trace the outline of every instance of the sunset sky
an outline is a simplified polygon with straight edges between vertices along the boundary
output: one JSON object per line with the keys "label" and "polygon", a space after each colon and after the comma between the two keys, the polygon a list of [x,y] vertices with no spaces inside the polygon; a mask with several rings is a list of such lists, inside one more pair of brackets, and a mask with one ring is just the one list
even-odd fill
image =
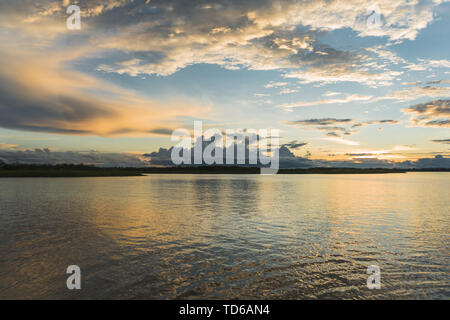
{"label": "sunset sky", "polygon": [[[0,149],[9,152],[49,148],[52,152],[88,152],[142,154],[173,145],[169,135],[177,128],[192,129],[194,120],[203,120],[204,126],[223,130],[234,128],[279,128],[282,143],[297,141],[299,146],[290,150],[299,157],[310,153],[312,159],[345,160],[372,158],[400,161],[450,155],[450,1],[392,0],[369,1],[231,0],[221,1],[191,0],[133,0],[49,1],[1,0],[0,8]],[[71,3],[81,7],[81,30],[68,30],[66,9]],[[375,15],[374,4],[380,11],[380,25],[368,25],[366,21]]]}

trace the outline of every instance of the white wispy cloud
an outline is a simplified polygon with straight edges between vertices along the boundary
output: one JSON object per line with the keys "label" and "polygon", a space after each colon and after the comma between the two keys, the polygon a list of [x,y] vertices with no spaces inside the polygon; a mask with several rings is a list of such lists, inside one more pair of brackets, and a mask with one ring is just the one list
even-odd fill
{"label": "white wispy cloud", "polygon": [[417,100],[417,99],[426,97],[430,98],[443,97],[449,96],[450,92],[450,87],[426,86],[424,87],[411,87],[404,89],[394,91],[383,96],[373,98],[370,102],[373,102],[385,100],[396,100],[401,102]]}
{"label": "white wispy cloud", "polygon": [[450,60],[443,59],[439,60],[421,59],[419,58],[417,63],[409,63],[403,67],[412,71],[422,71],[434,69],[439,68],[450,68]]}
{"label": "white wispy cloud", "polygon": [[356,101],[366,101],[372,99],[372,96],[368,96],[357,94],[351,94],[353,95],[348,95],[347,97],[339,99],[324,99],[308,102],[301,101],[289,104],[284,104],[279,106],[286,109],[290,109],[300,107],[304,107],[320,105],[327,104],[341,104],[348,103]]}
{"label": "white wispy cloud", "polygon": [[339,95],[343,94],[339,92],[338,92],[329,91],[325,93],[321,96],[329,97]]}
{"label": "white wispy cloud", "polygon": [[351,140],[339,137],[326,137],[320,139],[325,140],[340,144],[348,145],[349,146],[353,146],[360,145],[360,143],[356,141]]}

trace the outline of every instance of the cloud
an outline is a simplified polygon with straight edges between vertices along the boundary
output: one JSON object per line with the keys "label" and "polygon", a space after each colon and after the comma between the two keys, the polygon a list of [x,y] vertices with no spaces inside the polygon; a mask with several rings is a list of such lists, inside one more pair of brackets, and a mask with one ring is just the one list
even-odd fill
{"label": "cloud", "polygon": [[391,51],[387,50],[386,50],[384,46],[379,45],[371,48],[367,48],[366,50],[375,54],[381,59],[393,64],[406,64],[407,62],[406,60],[400,57],[395,53]]}
{"label": "cloud", "polygon": [[168,149],[164,148],[159,148],[159,150],[150,153],[146,153],[142,155],[144,158],[148,160],[151,165],[160,166],[173,166],[173,163],[171,159],[171,155],[173,148],[174,147],[172,147]]}
{"label": "cloud", "polygon": [[284,104],[279,107],[281,107],[286,109],[290,109],[299,107],[303,107],[319,105],[326,104],[340,104],[352,102],[357,101],[365,101],[369,100],[373,97],[371,96],[366,96],[357,94],[353,94],[341,99],[324,99],[311,102],[297,102],[288,104]]}
{"label": "cloud", "polygon": [[407,86],[414,86],[422,84],[422,82],[420,81],[416,81],[418,82],[403,82],[402,85]]}
{"label": "cloud", "polygon": [[[296,156],[288,149],[297,149],[308,144],[306,143],[300,143],[297,141],[292,141],[279,147],[279,159],[281,168],[304,167],[312,167],[312,161],[306,158]],[[169,148],[160,148],[156,151],[149,153],[143,154],[143,157],[148,160],[151,165],[160,166],[174,166],[171,158],[171,154],[174,148],[173,146]],[[235,147],[243,146],[246,150],[244,159],[238,158],[245,161],[245,165],[249,165],[249,153],[250,147],[247,142],[241,140],[236,142]],[[226,154],[226,147],[222,149],[224,157],[223,161],[223,165],[227,165]],[[238,154],[235,152],[233,161],[234,163],[229,165],[237,165]],[[191,154],[191,163],[194,163],[194,153],[191,148],[190,152]],[[214,144],[214,142],[204,143],[203,141],[202,150],[209,144]],[[189,149],[185,149],[185,152],[189,152]],[[198,139],[196,143],[200,143]]]}
{"label": "cloud", "polygon": [[15,144],[12,144],[0,143],[0,149],[13,149],[17,147],[19,146]]}
{"label": "cloud", "polygon": [[383,159],[402,159],[406,157],[399,152],[406,151],[416,150],[413,147],[405,145],[396,145],[389,149],[385,150],[359,150],[346,153],[345,152],[345,156],[352,157],[349,159],[366,159],[370,158]]}
{"label": "cloud", "polygon": [[297,71],[293,71],[285,74],[284,77],[289,78],[294,78],[299,79],[301,84],[306,84],[318,82],[324,84],[343,82],[353,82],[363,84],[374,87],[379,86],[386,86],[391,85],[393,80],[403,73],[396,71],[373,72],[367,66],[357,67],[356,66],[364,64],[362,57],[358,59],[354,59],[350,60],[344,59],[340,62],[335,64],[312,66],[308,68]]}
{"label": "cloud", "polygon": [[437,155],[433,158],[423,158],[416,161],[415,166],[417,168],[450,168],[450,158],[443,157],[442,155]]}
{"label": "cloud", "polygon": [[[92,165],[104,167],[132,167],[157,166],[173,166],[170,157],[173,146],[169,149],[161,148],[157,151],[141,155],[122,153],[104,153],[95,151],[81,152],[68,151],[64,152],[52,151],[46,148],[30,150],[18,151],[0,149],[0,163],[41,164],[79,164]],[[347,153],[353,159],[344,161],[316,160],[312,160],[305,158],[296,156],[285,146],[281,146],[279,151],[280,157],[280,168],[336,167],[377,168],[450,168],[450,158],[438,155],[432,158],[422,158],[415,161],[391,161],[388,156],[390,151],[363,152]],[[388,157],[380,159],[375,156]]]}
{"label": "cloud", "polygon": [[2,115],[0,119],[0,126],[6,128],[42,132],[78,135],[98,135],[102,136],[121,135],[146,135],[163,133],[161,127],[163,121],[167,127],[165,134],[172,128],[178,126],[176,118],[185,115],[193,115],[208,110],[208,106],[197,105],[193,102],[175,100],[162,103],[140,95],[130,90],[123,89],[68,68],[66,59],[70,59],[72,52],[31,52],[9,47],[5,48],[9,44],[2,43],[0,47],[0,111]]}
{"label": "cloud", "polygon": [[313,119],[299,120],[291,122],[288,124],[309,128],[307,127],[312,127],[316,130],[323,131],[327,131],[326,136],[327,136],[326,140],[342,144],[351,145],[356,145],[360,143],[343,138],[343,136],[349,136],[358,132],[352,129],[369,125],[375,125],[398,124],[399,122],[395,120],[376,120],[360,121],[355,119],[347,118],[340,119],[334,118],[320,118],[318,119]]}
{"label": "cloud", "polygon": [[64,152],[52,151],[46,148],[40,149],[39,148],[34,150],[14,151],[4,150],[0,149],[0,161],[12,164],[16,163],[27,164],[49,164],[53,165],[60,164],[78,164],[93,165],[107,167],[141,167],[149,164],[136,155],[123,153],[103,153],[95,151],[82,152],[66,151]]}
{"label": "cloud", "polygon": [[418,59],[419,63],[410,63],[403,67],[412,71],[422,71],[434,69],[450,68],[450,60],[444,60],[446,59],[438,60],[434,60]]}
{"label": "cloud", "polygon": [[415,126],[432,127],[450,127],[450,100],[435,100],[424,103],[414,105],[406,109],[401,110],[406,114],[409,114],[411,123]]}
{"label": "cloud", "polygon": [[433,127],[450,127],[450,119],[439,119],[435,120],[432,120],[427,122],[423,124],[424,126]]}
{"label": "cloud", "polygon": [[275,82],[271,81],[271,82],[265,85],[264,87],[267,88],[279,87],[288,85],[288,83],[286,82]]}
{"label": "cloud", "polygon": [[163,128],[155,128],[157,129],[153,129],[149,130],[149,133],[160,135],[167,136],[171,136],[174,130],[173,129]]}
{"label": "cloud", "polygon": [[429,85],[432,84],[439,84],[446,83],[450,83],[450,80],[434,80],[432,81],[427,82],[425,83]]}
{"label": "cloud", "polygon": [[352,125],[352,128],[366,126],[364,125],[369,125],[386,124],[397,124],[400,122],[396,120],[370,120],[372,121],[368,121],[358,122]]}
{"label": "cloud", "polygon": [[319,118],[321,119],[316,119],[298,120],[291,123],[295,125],[310,126],[326,126],[338,124],[349,123],[353,121],[353,119],[348,118],[344,119],[330,118]]}
{"label": "cloud", "polygon": [[381,168],[404,169],[420,169],[443,168],[450,169],[450,158],[441,155],[437,155],[433,158],[422,158],[415,161],[405,160],[407,161],[395,161],[388,159],[382,159],[374,158],[368,154],[369,158],[364,158],[364,156],[356,157],[351,160],[337,161],[317,160],[313,161],[315,166],[326,167],[341,167],[364,168]]}
{"label": "cloud", "polygon": [[318,126],[314,128],[317,130],[324,131],[328,131],[327,136],[335,137],[339,137],[343,135],[348,136],[352,135],[353,134],[357,132],[346,127],[340,126]]}
{"label": "cloud", "polygon": [[343,138],[339,137],[335,137],[331,136],[332,137],[321,138],[324,140],[325,140],[333,142],[340,144],[348,145],[351,146],[355,146],[360,144],[359,142],[350,140]]}
{"label": "cloud", "polygon": [[431,140],[432,142],[446,144],[450,144],[450,139],[435,139]]}
{"label": "cloud", "polygon": [[325,93],[324,92],[323,96],[328,97],[339,95],[343,94],[339,92],[335,92],[329,91]]}
{"label": "cloud", "polygon": [[299,91],[295,89],[289,89],[285,88],[285,89],[280,90],[280,94],[289,94],[294,93]]}
{"label": "cloud", "polygon": [[[286,76],[300,79],[305,82],[321,82],[354,81],[371,85],[388,85],[397,74],[389,71],[375,72],[361,63],[366,58],[359,52],[352,52],[330,47],[320,43],[320,34],[326,31],[351,29],[360,37],[371,36],[386,37],[392,41],[413,40],[421,30],[433,21],[433,13],[442,0],[430,0],[406,2],[402,0],[378,0],[384,24],[380,29],[369,29],[366,24],[370,3],[364,0],[326,0],[308,1],[286,0],[251,0],[243,2],[239,0],[196,1],[168,0],[137,1],[129,0],[87,1],[79,0],[82,11],[82,29],[80,33],[86,40],[91,48],[101,51],[109,50],[120,52],[124,58],[99,64],[98,70],[135,76],[143,74],[170,75],[190,65],[200,63],[218,64],[228,69],[248,68],[254,70],[265,70],[284,69],[289,71]],[[32,1],[18,0],[12,5],[1,5],[0,10],[0,25],[34,34],[43,39],[64,35],[65,8],[69,1],[36,0]],[[394,62],[392,55],[378,48],[377,54]],[[139,59],[133,56],[140,53]],[[47,31],[43,37],[42,30]]]}
{"label": "cloud", "polygon": [[309,143],[304,142],[300,143],[296,140],[294,140],[288,143],[282,145],[291,149],[297,149],[302,147],[308,144]]}
{"label": "cloud", "polygon": [[[292,78],[304,83],[330,83],[348,81],[374,86],[391,84],[402,72],[381,68],[369,58],[370,54],[395,64],[408,63],[386,49],[379,47],[368,50],[346,50],[332,47],[321,42],[324,32],[347,29],[352,30],[360,37],[370,36],[385,37],[391,41],[411,40],[433,20],[433,12],[443,0],[410,1],[388,0],[377,1],[383,15],[384,27],[374,30],[366,27],[368,1],[359,0],[309,1],[285,0],[224,0],[210,1],[154,0],[150,1],[116,0],[77,1],[82,10],[82,29],[77,33],[68,32],[65,25],[67,1],[34,0],[17,0],[0,2],[0,26],[3,38],[0,47],[0,110],[4,116],[0,121],[0,126],[13,129],[69,134],[98,135],[133,135],[166,134],[176,127],[178,117],[204,114],[210,107],[183,98],[163,103],[129,90],[121,89],[70,68],[72,62],[93,58],[101,59],[93,69],[100,72],[126,74],[131,76],[150,75],[167,76],[189,66],[202,63],[219,65],[226,69],[281,70],[285,79]],[[402,91],[380,98],[401,100],[426,96],[436,97],[448,94],[448,88],[427,87],[413,89],[418,92]],[[370,101],[372,97],[355,94],[342,98],[290,104],[286,108],[358,101]],[[435,68],[448,66],[448,60],[417,60],[418,65]],[[435,120],[429,124],[444,126],[446,120]],[[291,93],[287,88],[280,93]]]}
{"label": "cloud", "polygon": [[377,101],[388,100],[409,101],[416,100],[420,98],[426,97],[430,98],[443,97],[450,95],[450,87],[427,86],[423,87],[412,87],[400,90],[395,91],[384,96],[378,97],[370,100],[370,102],[375,102]]}
{"label": "cloud", "polygon": [[[361,57],[357,54],[325,46],[317,42],[315,32],[291,31],[297,26],[303,26],[312,30],[335,30],[344,28],[365,27],[365,24],[355,25],[356,17],[366,11],[363,2],[356,1],[351,8],[345,3],[338,1],[331,7],[324,1],[316,1],[309,3],[294,1],[249,1],[244,4],[237,1],[217,1],[214,6],[199,1],[186,7],[182,1],[166,1],[164,6],[157,1],[152,1],[152,5],[139,9],[144,11],[145,21],[139,17],[133,23],[125,23],[115,37],[101,45],[110,48],[132,51],[160,52],[160,58],[155,61],[144,59],[130,63],[123,61],[108,66],[102,65],[100,70],[136,75],[140,73],[167,75],[194,63],[215,63],[229,69],[246,68],[257,70],[266,70],[292,68],[306,68],[308,72],[318,76],[317,69],[333,71],[319,76],[330,81],[362,81],[373,83],[380,81],[391,80],[391,76],[380,74],[375,75],[353,66]],[[289,73],[289,77],[301,78],[301,74]],[[152,20],[153,13],[158,13],[158,17]],[[430,10],[432,6],[421,10]],[[130,31],[135,36],[129,37]],[[312,78],[306,81],[317,81]],[[415,14],[409,11],[408,15]]]}

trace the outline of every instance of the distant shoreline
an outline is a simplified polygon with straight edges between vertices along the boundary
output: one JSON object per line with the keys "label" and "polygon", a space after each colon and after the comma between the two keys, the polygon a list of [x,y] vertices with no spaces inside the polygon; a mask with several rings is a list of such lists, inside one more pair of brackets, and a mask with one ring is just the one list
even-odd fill
{"label": "distant shoreline", "polygon": [[[150,174],[260,174],[260,168],[254,167],[242,167],[236,166],[232,167],[220,166],[177,167],[157,167],[135,168],[105,168],[81,165],[3,165],[0,169],[0,178],[15,177],[113,177],[142,176]],[[396,173],[419,172],[450,172],[450,169],[439,168],[421,169],[397,169],[375,168],[324,168],[292,169],[280,169],[277,174],[377,174]]]}

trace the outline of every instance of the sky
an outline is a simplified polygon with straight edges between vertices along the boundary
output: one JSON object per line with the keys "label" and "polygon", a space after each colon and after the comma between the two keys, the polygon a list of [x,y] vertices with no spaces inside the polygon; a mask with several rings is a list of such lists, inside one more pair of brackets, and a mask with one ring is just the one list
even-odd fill
{"label": "sky", "polygon": [[[402,162],[450,155],[450,0],[389,0],[373,1],[351,0],[295,0],[194,0],[93,0],[89,1],[2,0],[0,6],[0,159],[25,159],[31,156],[57,154],[63,162],[88,154],[98,160],[136,162],[141,156],[175,144],[170,138],[176,128],[192,129],[195,120],[202,120],[205,128],[232,129],[279,129],[281,141],[295,156],[314,160],[354,162],[372,160]],[[71,30],[67,25],[69,5],[77,5],[80,9],[80,30]]]}

